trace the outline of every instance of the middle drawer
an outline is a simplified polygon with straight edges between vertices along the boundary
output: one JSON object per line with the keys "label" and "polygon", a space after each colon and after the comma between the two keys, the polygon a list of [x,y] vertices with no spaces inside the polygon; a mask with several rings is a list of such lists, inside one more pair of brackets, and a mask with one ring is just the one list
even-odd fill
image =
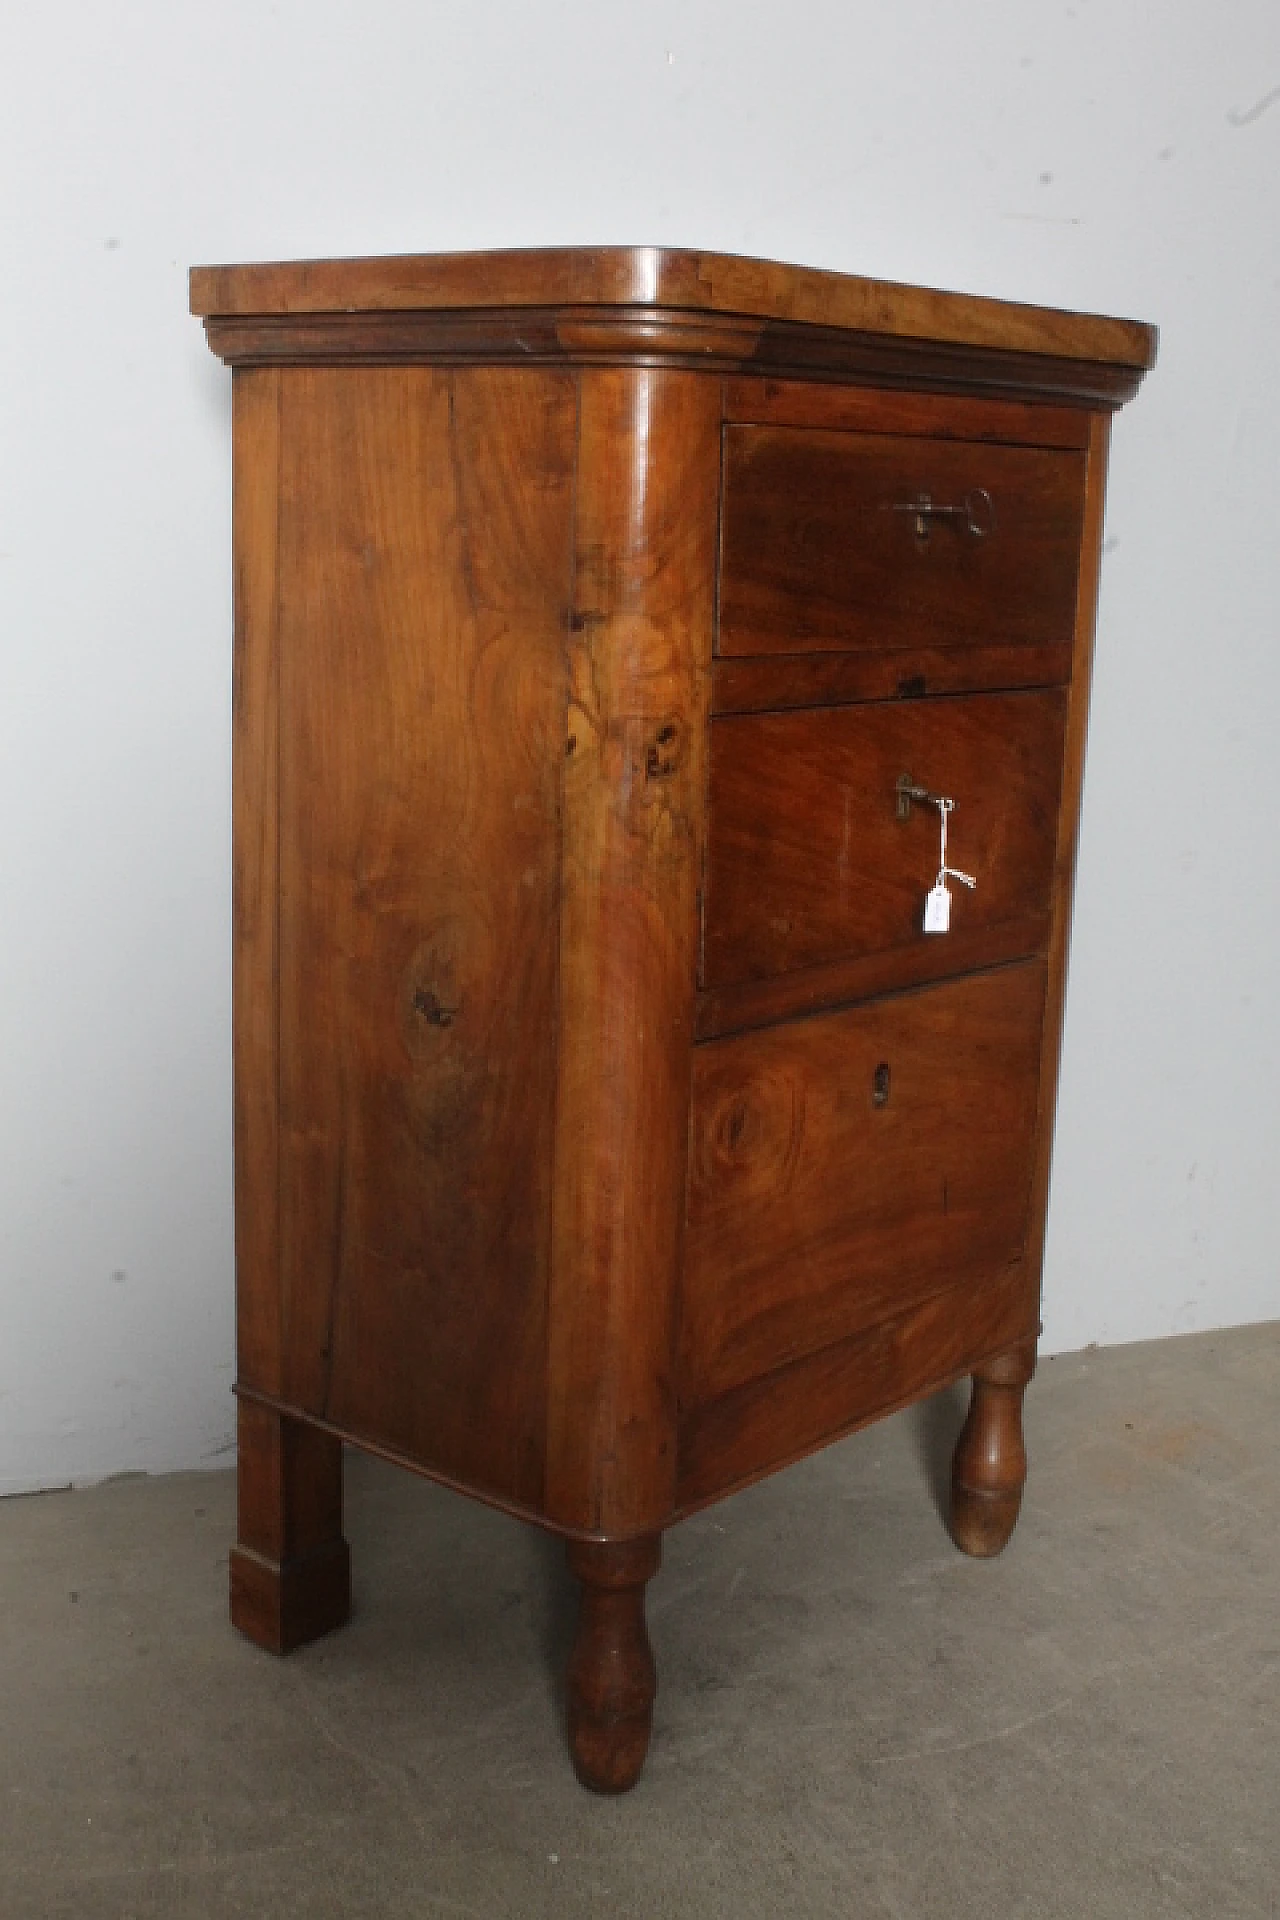
{"label": "middle drawer", "polygon": [[719,717],[712,722],[709,831],[704,899],[703,988],[716,989],[844,959],[935,943],[944,962],[947,936],[923,934],[924,903],[939,868],[938,809],[914,802],[902,819],[896,788],[901,775],[956,802],[949,820],[948,863],[976,877],[975,890],[954,886],[953,928],[967,936],[1042,919],[1050,906],[1068,691],[1056,689]]}

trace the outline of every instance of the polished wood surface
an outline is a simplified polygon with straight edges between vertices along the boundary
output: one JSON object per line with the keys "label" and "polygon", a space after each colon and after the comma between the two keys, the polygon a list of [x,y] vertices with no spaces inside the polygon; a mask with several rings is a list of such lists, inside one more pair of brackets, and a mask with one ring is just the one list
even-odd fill
{"label": "polished wood surface", "polygon": [[789,1022],[700,1047],[695,1066],[686,1258],[678,1377],[682,1407],[693,1405],[877,1324],[952,1284],[980,1282],[1021,1260],[1027,1229],[1045,976],[1042,962],[1032,961],[815,1019]]}
{"label": "polished wood surface", "polygon": [[1066,986],[1077,841],[1081,808],[1103,527],[1110,420],[1099,415],[1091,426],[1070,696],[1067,719],[1052,902],[1052,925],[1048,945],[1048,985],[1041,1057],[1029,1269],[1037,1292],[1043,1257]]}
{"label": "polished wood surface", "polygon": [[297,313],[569,306],[653,306],[709,313],[746,314],[829,328],[1100,361],[1146,369],[1154,360],[1156,330],[1139,323],[938,291],[763,260],[656,247],[538,249],[203,267],[191,272],[191,308],[195,314],[287,315]]}
{"label": "polished wood surface", "polygon": [[951,930],[943,945],[934,937],[853,957],[841,956],[827,962],[755,980],[736,982],[700,993],[696,1004],[695,1031],[701,1041],[869,1000],[908,988],[1001,965],[1045,950],[1052,919],[1047,911],[1005,921],[993,927]]}
{"label": "polished wood surface", "polygon": [[238,1409],[239,1538],[230,1556],[230,1612],[237,1629],[270,1652],[286,1653],[344,1624],[350,1612],[350,1554],[342,1532],[342,1450],[338,1440],[309,1426],[241,1399]]}
{"label": "polished wood surface", "polygon": [[233,875],[233,990],[236,1331],[238,1378],[278,1397],[283,1391],[284,1327],[279,1263],[278,836],[278,544],[281,376],[270,370],[236,372],[233,383],[234,460]]}
{"label": "polished wood surface", "polygon": [[681,1412],[676,1517],[684,1516],[885,1415],[895,1411],[972,1372],[982,1359],[1036,1334],[1035,1310],[1028,1319],[1026,1269],[1017,1265],[984,1281],[952,1287],[878,1325]]}
{"label": "polished wood surface", "polygon": [[810,382],[745,375],[726,378],[723,385],[725,424],[786,426],[827,431],[871,432],[890,435],[1082,450],[1089,445],[1090,413],[1078,408],[960,395],[903,391],[867,386],[834,387]]}
{"label": "polished wood surface", "polygon": [[556,1051],[559,786],[565,690],[562,625],[570,572],[576,394],[564,376],[477,372],[462,380],[424,370],[302,371],[285,382],[279,528],[281,1286],[287,1325],[284,1395],[292,1403],[529,1508],[542,1505],[546,1439],[546,1349]]}
{"label": "polished wood surface", "polygon": [[974,1368],[970,1407],[953,1459],[951,1525],[956,1543],[971,1556],[985,1558],[1002,1552],[1016,1524],[1027,1474],[1027,1459],[1022,1427],[1022,1397],[1036,1367],[1035,1343],[1029,1342],[996,1356]]}
{"label": "polished wood surface", "polygon": [[[565,1536],[582,1602],[567,1681],[568,1745],[581,1780],[602,1792],[633,1785],[648,1747],[656,1680],[644,1609],[665,1528],[694,1509],[964,1374],[976,1384],[955,1464],[952,1531],[967,1552],[998,1551],[1015,1521],[1026,1469],[1020,1404],[1034,1354],[1110,412],[1133,392],[1155,348],[1151,329],[715,256],[610,249],[196,271],[192,302],[235,374],[235,1046],[240,1529],[231,1560],[232,1619],[256,1642],[282,1652],[342,1623],[351,1599],[342,1522],[342,1444],[349,1441]],[[948,861],[979,881],[954,893],[952,930],[926,937],[920,914],[939,859],[937,809],[896,804],[899,775],[953,799]],[[913,504],[961,504],[983,488],[995,506],[978,532]]]}
{"label": "polished wood surface", "polygon": [[850,381],[887,387],[1004,395],[1013,393],[1112,409],[1131,397],[1155,353],[1156,331],[1139,323],[923,289],[777,263],[681,250],[642,248],[557,249],[195,268],[191,275],[191,310],[203,316],[212,349],[235,365],[374,362],[530,365],[562,359],[581,365],[612,361]]}
{"label": "polished wood surface", "polygon": [[952,928],[971,936],[1046,913],[1054,870],[1067,696],[1057,690],[718,718],[712,725],[710,809],[702,983],[710,988],[897,948],[920,948],[946,973],[953,965],[949,941],[923,933],[924,904],[937,876],[940,852],[940,812],[928,803],[911,803],[907,819],[899,818],[897,784],[901,775],[956,804],[948,819],[948,862],[977,880],[976,888],[953,886]]}
{"label": "polished wood surface", "polygon": [[661,370],[595,371],[582,379],[575,549],[578,559],[567,638],[571,685],[558,759],[563,768],[560,1036],[555,1122],[556,1175],[549,1352],[547,1517],[574,1530],[623,1535],[654,1531],[670,1513],[676,1467],[672,1354],[680,1272],[703,827],[708,673],[715,574],[714,530],[719,468],[719,407],[715,387]]}
{"label": "polished wood surface", "polygon": [[[731,427],[726,431],[720,612],[717,652],[727,656],[832,650],[1060,643],[1072,637],[1084,473],[1079,454],[941,440],[769,427]],[[908,507],[925,498],[951,515],[924,519]],[[965,502],[975,500],[981,534],[968,529]]]}
{"label": "polished wood surface", "polygon": [[401,364],[458,366],[631,365],[731,374],[751,372],[779,378],[856,382],[879,388],[1050,402],[1062,406],[1115,409],[1134,395],[1142,375],[1134,365],[1015,351],[997,346],[959,346],[882,332],[866,333],[745,316],[706,314],[659,307],[510,309],[301,312],[286,316],[211,314],[205,323],[210,349],[234,367]]}
{"label": "polished wood surface", "polygon": [[1067,640],[1046,644],[985,645],[959,648],[867,648],[855,652],[785,653],[768,657],[716,659],[713,667],[712,706],[714,713],[765,712],[786,708],[810,708],[872,700],[921,699],[926,696],[1059,685],[1070,679],[1072,644]]}
{"label": "polished wood surface", "polygon": [[580,1584],[580,1611],[567,1673],[567,1716],[570,1750],[576,1772],[584,1785],[603,1794],[629,1791],[640,1775],[649,1745],[657,1676],[645,1618],[645,1588],[661,1563],[661,1540],[655,1533],[622,1543],[571,1542],[567,1550],[569,1568]]}

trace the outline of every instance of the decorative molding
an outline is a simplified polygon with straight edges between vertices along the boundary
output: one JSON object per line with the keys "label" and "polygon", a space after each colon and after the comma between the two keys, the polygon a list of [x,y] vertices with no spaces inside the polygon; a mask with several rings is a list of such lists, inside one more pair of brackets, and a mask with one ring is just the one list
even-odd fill
{"label": "decorative molding", "polygon": [[332,364],[472,364],[669,365],[698,370],[1013,396],[1113,410],[1135,395],[1142,377],[1141,368],[1125,365],[743,316],[656,307],[620,306],[394,310],[276,314],[211,315],[204,321],[210,347],[224,362],[239,367]]}

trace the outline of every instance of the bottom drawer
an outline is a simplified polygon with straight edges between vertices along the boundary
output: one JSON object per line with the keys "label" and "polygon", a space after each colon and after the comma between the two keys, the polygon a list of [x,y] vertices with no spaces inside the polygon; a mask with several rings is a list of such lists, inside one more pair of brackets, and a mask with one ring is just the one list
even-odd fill
{"label": "bottom drawer", "polygon": [[1038,1303],[1035,1282],[1020,1263],[992,1277],[944,1290],[888,1320],[702,1404],[682,1409],[678,1429],[675,1513],[680,1517],[971,1371],[977,1363],[1036,1336]]}
{"label": "bottom drawer", "polygon": [[1032,1170],[1045,979],[1044,961],[1037,959],[838,1013],[706,1043],[695,1052],[689,1200],[679,1354],[679,1392],[682,1409],[707,1402],[771,1371],[881,1324],[944,1290],[995,1277],[1020,1262],[1026,1235]]}

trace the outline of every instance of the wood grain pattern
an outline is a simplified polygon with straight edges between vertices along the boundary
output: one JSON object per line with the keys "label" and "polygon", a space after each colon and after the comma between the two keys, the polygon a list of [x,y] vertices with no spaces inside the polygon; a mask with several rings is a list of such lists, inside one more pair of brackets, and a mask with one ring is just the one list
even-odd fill
{"label": "wood grain pattern", "polygon": [[277,523],[280,458],[280,375],[269,371],[236,373],[233,384],[235,569],[234,574],[233,779],[234,843],[233,890],[234,1123],[237,1376],[264,1391],[279,1393],[283,1379],[278,1202],[279,1197],[277,934],[278,898],[277,843],[278,794]]}
{"label": "wood grain pattern", "polygon": [[305,370],[287,376],[280,523],[283,1281],[288,1353],[284,1398],[449,1475],[537,1508],[542,1496],[556,1018],[557,821],[564,706],[563,614],[569,590],[575,391],[565,375]]}
{"label": "wood grain pattern", "polygon": [[1083,450],[1088,447],[1090,416],[1083,409],[933,392],[890,391],[865,387],[844,387],[743,374],[723,381],[725,423],[785,426],[1001,443]]}
{"label": "wood grain pattern", "polygon": [[193,268],[190,283],[192,313],[277,315],[324,312],[536,307],[571,305],[664,307],[694,312],[742,314],[826,328],[1113,363],[1144,370],[1153,363],[1157,333],[1140,323],[945,292],[768,261],[656,246],[517,250]]}
{"label": "wood grain pattern", "polygon": [[682,1301],[679,1380],[682,1407],[702,1403],[805,1354],[841,1341],[956,1283],[996,1275],[1021,1260],[1026,1235],[1045,978],[1043,963],[1032,961],[815,1019],[799,1021],[705,1045],[695,1055],[686,1265]]}
{"label": "wood grain pattern", "polygon": [[[325,1416],[242,1386],[236,1387],[238,1404],[250,1403],[355,1448],[361,1452],[462,1495],[520,1522],[541,1526],[549,1525],[542,1510],[541,1487],[536,1488],[537,1498],[528,1500],[490,1488],[431,1464],[420,1455],[372,1437],[367,1430],[357,1432]],[[591,1539],[597,1537],[583,1530],[555,1527],[557,1537]]]}
{"label": "wood grain pattern", "polygon": [[[1084,478],[1084,457],[1074,453],[931,439],[750,426],[726,428],[720,609],[717,649],[721,656],[868,648],[1031,644],[1042,646],[1071,639]],[[936,503],[957,506],[984,489],[994,505],[994,528],[976,538],[954,519],[931,520],[926,538],[918,536],[916,516],[899,508],[927,494]]]}
{"label": "wood grain pattern", "polygon": [[942,969],[951,961],[946,937],[923,934],[924,902],[936,879],[940,847],[939,813],[931,805],[912,805],[908,819],[898,818],[895,785],[902,774],[955,802],[948,829],[948,862],[977,879],[976,889],[954,886],[952,929],[971,935],[1045,914],[1053,881],[1066,694],[1055,690],[721,718],[713,721],[702,984],[709,989],[892,949],[932,948]]}
{"label": "wood grain pattern", "polygon": [[[560,365],[659,364],[714,371],[751,362],[761,347],[762,323],[751,318],[680,312],[648,307],[568,306],[463,309],[445,308],[409,311],[365,309],[281,315],[211,315],[204,324],[211,349],[230,364],[483,364]],[[1083,363],[1069,361],[1067,378],[1081,378]]]}
{"label": "wood grain pattern", "polygon": [[238,1539],[230,1557],[230,1607],[233,1624],[257,1644],[274,1653],[286,1653],[344,1624],[350,1611],[350,1554],[342,1532],[342,1449],[337,1440],[244,1399],[238,1405]]}
{"label": "wood grain pattern", "polygon": [[645,1588],[661,1563],[661,1537],[651,1535],[620,1543],[570,1543],[567,1554],[569,1570],[581,1582],[580,1611],[567,1674],[567,1718],[571,1754],[579,1780],[594,1791],[620,1794],[636,1784],[649,1747],[657,1675],[645,1619]]}
{"label": "wood grain pattern", "polygon": [[713,668],[712,705],[714,713],[756,712],[983,691],[1013,690],[1064,684],[1070,676],[1072,649],[1069,641],[1043,645],[1025,643],[1009,646],[868,649],[857,652],[790,653],[767,657],[717,659]]}
{"label": "wood grain pattern", "polygon": [[1102,546],[1110,421],[1101,415],[1094,420],[1088,461],[1070,701],[1067,717],[1052,896],[1045,1021],[1040,1066],[1040,1094],[1035,1129],[1036,1142],[1028,1273],[1038,1299],[1043,1261],[1067,977],[1072,906],[1083,782]]}
{"label": "wood grain pattern", "polygon": [[1024,1392],[1036,1369],[1035,1342],[1026,1342],[980,1364],[974,1369],[970,1407],[955,1449],[952,1476],[951,1527],[956,1544],[971,1556],[985,1558],[998,1554],[1008,1544],[1019,1514],[1028,1466],[1021,1418]]}
{"label": "wood grain pattern", "polygon": [[210,349],[231,366],[374,365],[648,366],[738,375],[748,371],[775,379],[852,383],[937,396],[966,395],[1063,407],[1114,410],[1135,394],[1142,372],[1127,365],[814,326],[656,308],[562,308],[506,310],[362,311],[208,317],[204,326]]}
{"label": "wood grain pattern", "polygon": [[693,1023],[719,452],[719,395],[715,384],[671,372],[638,370],[582,376],[569,727],[559,754],[564,764],[559,1075],[556,1116],[556,1177],[550,1333],[547,1513],[557,1525],[618,1537],[654,1531],[669,1516],[674,1478],[674,1319],[681,1251]]}
{"label": "wood grain pattern", "polygon": [[1048,911],[1002,922],[993,927],[953,930],[944,938],[930,937],[913,945],[834,960],[762,979],[735,983],[698,994],[694,1030],[700,1041],[846,1006],[935,981],[1001,965],[1047,950],[1051,922]]}
{"label": "wood grain pattern", "polygon": [[[1140,325],[709,254],[623,247],[195,270],[191,304],[236,376],[235,996],[240,1535],[231,1559],[232,1617],[258,1643],[283,1651],[345,1619],[351,1578],[341,1515],[343,1438],[568,1536],[583,1607],[568,1674],[569,1745],[582,1780],[625,1791],[644,1764],[656,1680],[643,1599],[672,1519],[968,1372],[976,1384],[955,1464],[952,1529],[966,1551],[991,1552],[1009,1538],[1026,1469],[1020,1403],[1034,1354],[1110,412],[1136,391],[1157,336]],[[953,932],[925,937],[921,909],[939,862],[936,809],[897,810],[899,775],[954,800],[948,859],[979,882],[953,896]],[[982,534],[908,503],[962,505],[984,488],[995,506]]]}
{"label": "wood grain pattern", "polygon": [[661,366],[734,375],[750,370],[770,378],[851,383],[939,395],[966,394],[1003,402],[1012,399],[1072,408],[1116,408],[1134,395],[1142,375],[1136,368],[1074,357],[1062,357],[793,323],[650,307],[561,307],[475,310],[368,310],[270,315],[212,315],[204,322],[210,349],[232,366],[370,365]]}
{"label": "wood grain pattern", "polygon": [[717,1398],[681,1411],[676,1519],[797,1460],[836,1439],[921,1398],[971,1371],[984,1359],[1035,1333],[1035,1322],[1028,1323],[1027,1288],[1023,1272],[1015,1266],[981,1284],[953,1287],[868,1331],[781,1368]]}

